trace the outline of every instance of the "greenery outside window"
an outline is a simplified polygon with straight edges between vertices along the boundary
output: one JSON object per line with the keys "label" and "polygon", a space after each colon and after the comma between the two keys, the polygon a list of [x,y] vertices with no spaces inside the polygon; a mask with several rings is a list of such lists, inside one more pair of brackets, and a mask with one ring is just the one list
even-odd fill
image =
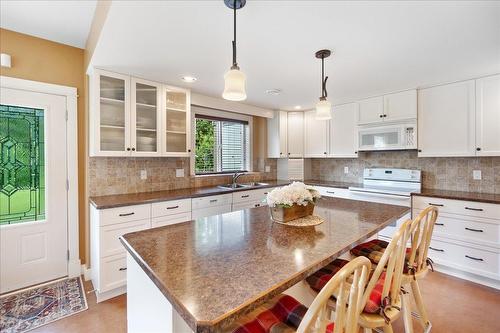
{"label": "greenery outside window", "polygon": [[199,175],[204,174],[229,173],[247,171],[249,170],[250,150],[250,140],[249,125],[247,121],[214,117],[205,115],[195,114],[195,173]]}

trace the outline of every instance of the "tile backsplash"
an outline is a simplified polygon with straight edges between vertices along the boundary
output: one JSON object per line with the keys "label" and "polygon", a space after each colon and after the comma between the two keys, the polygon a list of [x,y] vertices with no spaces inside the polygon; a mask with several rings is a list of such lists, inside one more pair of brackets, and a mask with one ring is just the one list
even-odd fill
{"label": "tile backsplash", "polygon": [[[161,157],[157,158],[131,157],[90,157],[89,162],[88,174],[89,184],[89,196],[93,196],[117,194],[146,192],[194,187],[212,186],[231,182],[231,175],[217,176],[190,176],[189,158],[175,158]],[[259,170],[241,177],[239,182],[262,181],[276,179],[276,160],[259,158],[254,160],[254,170]],[[184,177],[176,177],[176,169],[184,169]],[[142,170],[146,170],[147,178],[143,180],[140,176]],[[266,166],[270,166],[270,172],[264,172]]]}
{"label": "tile backsplash", "polygon": [[[386,167],[418,169],[422,170],[423,188],[492,193],[500,193],[500,157],[461,157],[439,158],[417,158],[417,151],[395,151],[391,152],[360,152],[359,158],[353,159],[312,159],[312,177],[322,180],[353,182],[362,182],[363,169],[370,167]],[[481,180],[473,180],[473,170],[481,170]],[[344,174],[344,167],[348,167],[348,173]]]}

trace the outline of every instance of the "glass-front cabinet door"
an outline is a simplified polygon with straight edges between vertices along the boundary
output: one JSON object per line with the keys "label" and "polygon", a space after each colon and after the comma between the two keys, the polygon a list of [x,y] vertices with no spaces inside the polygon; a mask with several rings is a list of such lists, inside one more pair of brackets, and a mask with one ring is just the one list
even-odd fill
{"label": "glass-front cabinet door", "polygon": [[164,101],[164,118],[163,122],[165,126],[164,133],[165,133],[163,145],[163,155],[168,156],[189,156],[190,152],[190,136],[191,120],[190,114],[191,110],[190,103],[190,91],[184,89],[165,86],[163,95]]}
{"label": "glass-front cabinet door", "polygon": [[92,112],[93,119],[91,125],[91,139],[93,141],[92,154],[98,156],[126,156],[130,154],[130,137],[129,133],[130,121],[130,79],[128,76],[96,70],[94,78],[93,103],[94,112]]}
{"label": "glass-front cabinet door", "polygon": [[160,108],[161,101],[160,96],[161,88],[161,84],[132,77],[131,82],[132,93],[131,102],[131,154],[138,156],[156,156],[161,154],[160,139],[161,107]]}

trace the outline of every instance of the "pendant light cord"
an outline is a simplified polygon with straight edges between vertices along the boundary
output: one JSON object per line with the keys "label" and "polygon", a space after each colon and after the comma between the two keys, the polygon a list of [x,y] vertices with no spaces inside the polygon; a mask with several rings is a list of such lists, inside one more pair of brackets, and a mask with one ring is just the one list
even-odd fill
{"label": "pendant light cord", "polygon": [[237,64],[236,51],[236,8],[236,0],[234,0],[233,17],[233,29],[234,37],[232,42],[233,52],[233,64],[231,68],[234,69],[239,69]]}

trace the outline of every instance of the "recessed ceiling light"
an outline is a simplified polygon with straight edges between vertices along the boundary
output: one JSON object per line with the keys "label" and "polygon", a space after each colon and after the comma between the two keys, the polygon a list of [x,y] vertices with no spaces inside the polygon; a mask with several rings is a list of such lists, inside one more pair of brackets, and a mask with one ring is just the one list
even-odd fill
{"label": "recessed ceiling light", "polygon": [[278,95],[282,92],[281,91],[280,89],[270,89],[266,90],[266,93],[272,95]]}
{"label": "recessed ceiling light", "polygon": [[295,105],[297,106],[294,106],[295,111],[296,110],[300,110],[302,107],[299,105]]}
{"label": "recessed ceiling light", "polygon": [[197,79],[196,77],[190,76],[184,76],[183,75],[182,80],[189,83],[195,82]]}

